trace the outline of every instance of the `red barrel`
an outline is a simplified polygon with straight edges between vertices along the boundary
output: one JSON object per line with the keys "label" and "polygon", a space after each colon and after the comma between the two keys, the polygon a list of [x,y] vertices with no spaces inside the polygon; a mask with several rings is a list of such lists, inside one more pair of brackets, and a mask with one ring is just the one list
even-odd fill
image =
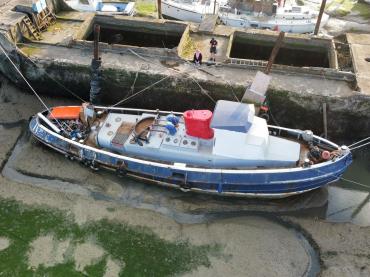
{"label": "red barrel", "polygon": [[213,138],[214,134],[214,132],[212,128],[210,128],[210,124],[212,117],[212,112],[208,110],[189,110],[184,112],[183,116],[184,116],[186,131],[187,135],[205,139],[209,139]]}

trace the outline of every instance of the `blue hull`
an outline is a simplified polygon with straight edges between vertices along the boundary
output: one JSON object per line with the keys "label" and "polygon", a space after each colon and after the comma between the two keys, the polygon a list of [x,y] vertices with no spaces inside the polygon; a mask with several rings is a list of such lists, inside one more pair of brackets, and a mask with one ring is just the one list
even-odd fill
{"label": "blue hull", "polygon": [[32,133],[38,140],[52,148],[68,156],[73,157],[93,167],[102,166],[115,170],[119,173],[167,186],[178,188],[182,190],[216,194],[228,196],[242,196],[272,198],[279,198],[301,193],[319,188],[340,178],[352,161],[352,156],[349,151],[337,159],[306,167],[279,169],[246,169],[240,170],[218,169],[212,169],[185,167],[180,164],[168,164],[120,155],[87,146],[65,138],[52,131],[39,123],[37,117],[32,117],[29,126]]}

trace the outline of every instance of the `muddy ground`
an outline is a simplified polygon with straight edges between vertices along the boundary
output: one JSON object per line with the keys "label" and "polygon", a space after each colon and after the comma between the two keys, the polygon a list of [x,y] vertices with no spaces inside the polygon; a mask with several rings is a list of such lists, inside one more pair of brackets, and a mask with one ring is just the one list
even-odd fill
{"label": "muddy ground", "polygon": [[[182,276],[370,276],[370,227],[356,225],[349,223],[332,223],[321,218],[327,207],[328,191],[323,189],[298,197],[275,201],[229,199],[185,193],[117,177],[105,171],[94,172],[53,152],[31,138],[27,128],[28,117],[43,109],[33,96],[19,91],[5,80],[0,78],[0,163],[1,167],[0,186],[0,274],[16,276],[31,274],[52,276],[63,273],[72,276]],[[46,99],[48,105],[71,104],[72,100]]]}

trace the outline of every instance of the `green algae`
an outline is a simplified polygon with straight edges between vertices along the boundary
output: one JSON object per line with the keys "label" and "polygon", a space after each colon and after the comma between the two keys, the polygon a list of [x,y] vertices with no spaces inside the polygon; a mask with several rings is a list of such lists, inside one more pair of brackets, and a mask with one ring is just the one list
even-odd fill
{"label": "green algae", "polygon": [[23,53],[29,57],[40,52],[41,49],[37,47],[33,46],[20,46],[19,48],[22,52]]}
{"label": "green algae", "polygon": [[136,1],[135,7],[136,13],[136,15],[141,16],[155,16],[156,11],[157,11],[156,7],[155,2],[145,1]]}
{"label": "green algae", "polygon": [[356,3],[351,11],[359,13],[360,16],[366,19],[370,19],[370,6],[369,4],[361,3]]}
{"label": "green algae", "polygon": [[[6,276],[102,276],[106,268],[108,255],[123,265],[119,276],[171,276],[193,270],[199,266],[210,266],[208,255],[218,254],[220,249],[218,245],[211,245],[193,246],[187,241],[170,242],[160,238],[148,228],[140,227],[133,227],[104,219],[102,220],[89,222],[83,225],[78,225],[73,218],[62,211],[45,207],[31,207],[12,200],[0,199],[0,236],[6,236],[10,241],[10,246],[0,252],[0,274]],[[28,254],[31,242],[41,236],[51,234],[56,241],[70,240],[71,244],[75,245],[89,241],[93,238],[96,245],[104,250],[105,254],[101,259],[84,268],[84,272],[77,271],[73,256],[65,257],[63,262],[50,266],[40,265],[36,268],[31,268],[28,263]]]}

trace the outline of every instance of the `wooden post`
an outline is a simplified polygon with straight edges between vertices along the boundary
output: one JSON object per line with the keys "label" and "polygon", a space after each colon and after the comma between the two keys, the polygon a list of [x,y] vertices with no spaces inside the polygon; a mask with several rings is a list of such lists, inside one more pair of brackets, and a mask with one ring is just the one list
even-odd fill
{"label": "wooden post", "polygon": [[158,19],[161,19],[162,17],[161,2],[161,0],[157,0],[157,5]]}
{"label": "wooden post", "polygon": [[99,48],[100,32],[100,25],[96,24],[94,26],[94,47],[93,51],[94,55],[94,59],[97,60],[99,59]]}
{"label": "wooden post", "polygon": [[323,103],[323,120],[324,134],[324,138],[327,138],[327,107],[326,103]]}
{"label": "wooden post", "polygon": [[319,31],[321,22],[322,16],[323,15],[326,4],[326,0],[322,0],[322,1],[321,5],[320,10],[316,24],[314,32],[314,35],[317,35]]}
{"label": "wooden post", "polygon": [[269,74],[271,70],[272,66],[277,55],[281,46],[282,46],[284,37],[285,37],[285,32],[280,32],[273,49],[270,55],[270,57],[267,65],[265,70],[265,74]]}

